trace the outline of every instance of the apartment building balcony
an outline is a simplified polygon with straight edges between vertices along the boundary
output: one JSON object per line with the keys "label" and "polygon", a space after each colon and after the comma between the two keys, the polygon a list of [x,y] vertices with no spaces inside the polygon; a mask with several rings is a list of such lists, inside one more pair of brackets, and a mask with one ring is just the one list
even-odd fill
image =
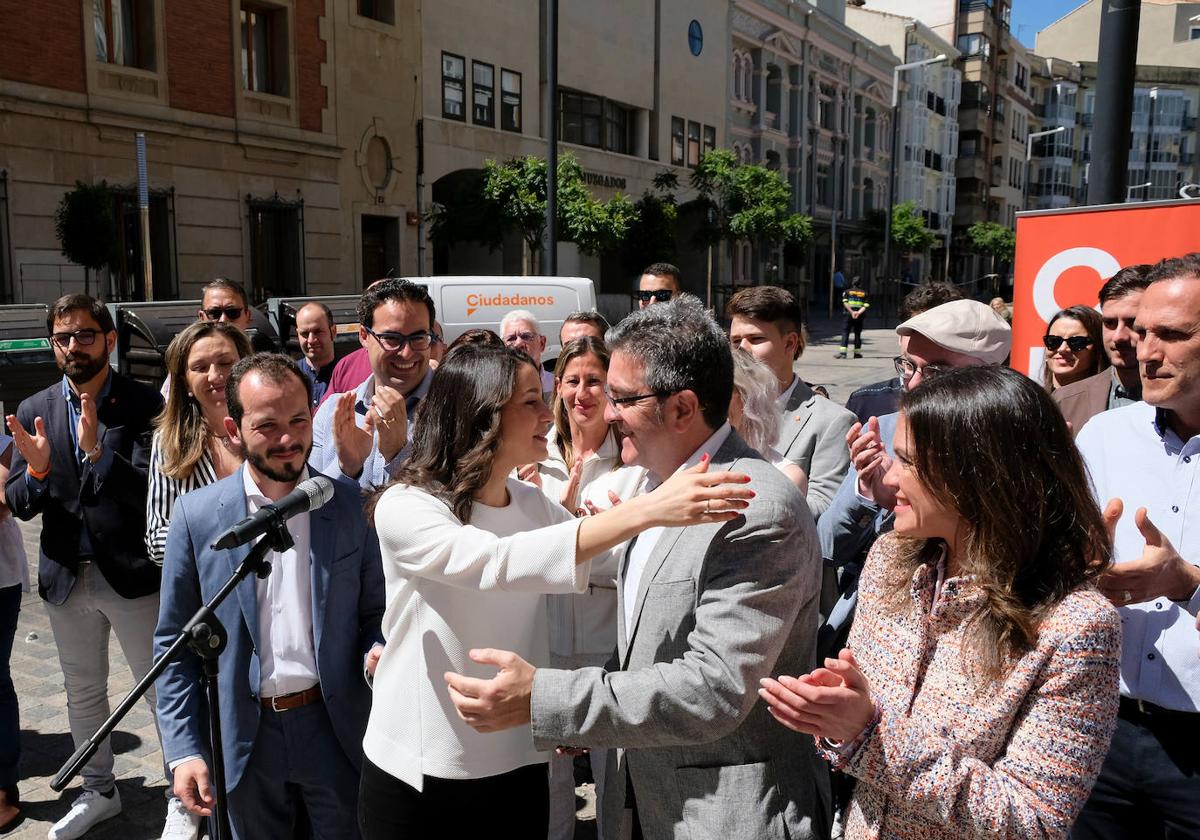
{"label": "apartment building balcony", "polygon": [[955,162],[955,175],[958,180],[971,179],[982,182],[987,181],[989,177],[988,163],[981,155],[963,156],[958,157]]}

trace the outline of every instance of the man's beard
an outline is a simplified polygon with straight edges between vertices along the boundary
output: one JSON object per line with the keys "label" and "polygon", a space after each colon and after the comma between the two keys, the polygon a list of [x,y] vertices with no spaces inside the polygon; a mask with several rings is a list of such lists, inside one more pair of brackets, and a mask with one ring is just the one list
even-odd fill
{"label": "man's beard", "polygon": [[282,451],[277,448],[269,449],[266,455],[258,453],[251,453],[243,442],[240,447],[243,458],[256,468],[258,472],[274,481],[285,482],[295,482],[301,475],[311,453],[311,444],[304,454],[304,458],[296,467],[289,464],[283,464],[278,467],[271,465],[267,459],[271,454],[284,454],[295,450],[294,447]]}
{"label": "man's beard", "polygon": [[60,364],[60,368],[70,381],[78,385],[85,384],[97,376],[109,364],[108,353],[97,358],[80,354],[72,354],[63,359]]}

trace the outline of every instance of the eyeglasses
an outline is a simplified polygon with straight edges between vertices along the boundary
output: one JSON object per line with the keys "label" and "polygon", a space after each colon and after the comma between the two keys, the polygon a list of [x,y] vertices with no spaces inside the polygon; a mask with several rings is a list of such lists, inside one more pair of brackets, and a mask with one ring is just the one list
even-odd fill
{"label": "eyeglasses", "polygon": [[50,338],[54,345],[63,348],[67,348],[73,339],[77,345],[84,346],[91,346],[95,341],[101,331],[92,329],[84,329],[71,332],[63,332],[53,333]]}
{"label": "eyeglasses", "polygon": [[623,397],[613,397],[606,385],[604,388],[604,395],[612,407],[616,409],[650,398],[656,398],[661,399],[671,395],[677,392],[655,392]]}
{"label": "eyeglasses", "polygon": [[405,334],[397,332],[376,332],[369,327],[364,327],[365,331],[373,337],[380,345],[382,349],[388,352],[399,352],[407,345],[411,346],[414,351],[423,351],[429,349],[431,342],[438,337],[433,333],[428,331],[419,331],[412,334]]}
{"label": "eyeglasses", "polygon": [[1079,352],[1087,348],[1093,344],[1092,338],[1086,336],[1078,336],[1064,337],[1053,335],[1044,335],[1042,339],[1044,346],[1052,352],[1058,351],[1064,342],[1071,351],[1075,352]]}
{"label": "eyeglasses", "polygon": [[652,300],[659,302],[668,302],[672,297],[674,293],[671,289],[659,289],[655,290],[641,290],[636,293],[637,298],[642,302],[648,302]]}
{"label": "eyeglasses", "polygon": [[505,345],[511,345],[515,344],[519,341],[529,344],[533,343],[536,339],[540,337],[539,334],[531,332],[520,332],[507,335],[503,338]]}
{"label": "eyeglasses", "polygon": [[235,321],[241,318],[244,311],[244,307],[212,307],[202,310],[209,321],[219,321],[223,316],[230,321]]}
{"label": "eyeglasses", "polygon": [[922,375],[923,379],[927,380],[942,374],[950,370],[949,366],[933,364],[929,364],[919,367],[906,357],[898,356],[893,359],[896,372],[904,382],[908,382],[919,371]]}

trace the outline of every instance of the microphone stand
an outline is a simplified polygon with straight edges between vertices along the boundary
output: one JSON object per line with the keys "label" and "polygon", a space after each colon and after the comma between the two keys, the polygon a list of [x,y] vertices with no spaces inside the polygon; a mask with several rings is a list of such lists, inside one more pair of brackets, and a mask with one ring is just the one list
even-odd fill
{"label": "microphone stand", "polygon": [[210,840],[231,840],[225,782],[218,684],[218,660],[228,641],[228,633],[214,611],[251,573],[264,580],[270,573],[271,565],[265,558],[269,551],[283,552],[293,547],[294,542],[286,527],[286,519],[276,514],[261,539],[254,545],[232,576],[223,584],[220,590],[189,619],[171,644],[98,729],[62,766],[50,785],[54,791],[61,792],[78,773],[116,726],[143,696],[170,663],[181,657],[186,647],[203,661],[203,679],[208,709],[210,744],[212,755],[210,770],[211,786],[215,792],[215,806],[210,819]]}

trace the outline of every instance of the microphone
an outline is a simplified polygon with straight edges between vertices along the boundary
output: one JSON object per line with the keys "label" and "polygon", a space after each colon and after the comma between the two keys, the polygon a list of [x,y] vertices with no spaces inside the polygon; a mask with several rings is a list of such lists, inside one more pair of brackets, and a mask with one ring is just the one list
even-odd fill
{"label": "microphone", "polygon": [[211,547],[216,550],[223,550],[243,545],[265,533],[276,523],[281,523],[299,514],[320,508],[332,499],[334,494],[334,482],[321,474],[300,482],[293,491],[278,501],[265,506],[252,515],[235,524],[214,542]]}

